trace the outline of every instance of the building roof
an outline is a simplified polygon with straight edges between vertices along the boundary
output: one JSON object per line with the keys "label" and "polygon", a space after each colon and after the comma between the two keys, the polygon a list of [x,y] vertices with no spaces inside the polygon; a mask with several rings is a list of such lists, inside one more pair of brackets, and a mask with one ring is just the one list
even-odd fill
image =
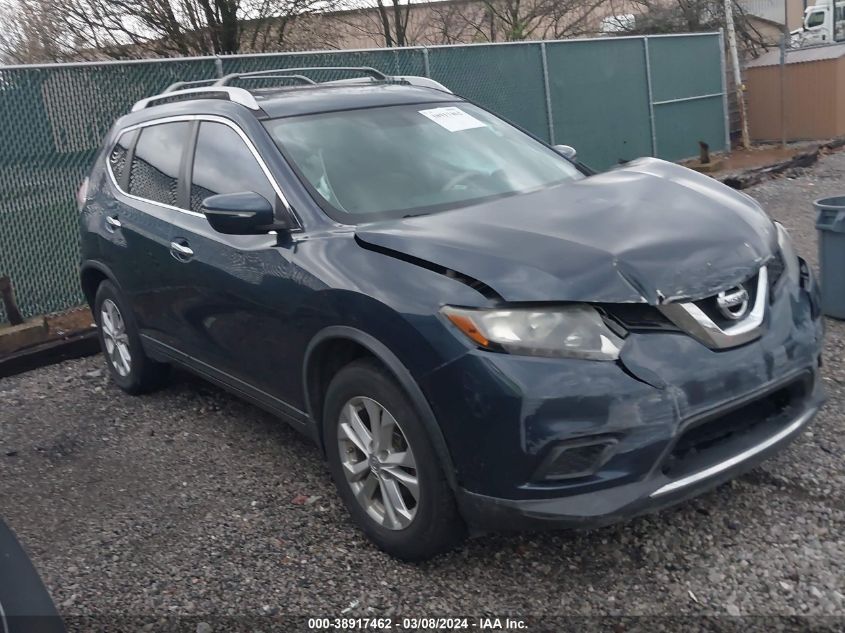
{"label": "building roof", "polygon": [[[787,49],[785,64],[792,64],[832,59],[836,59],[845,55],[845,44],[838,44],[834,45],[826,45],[816,46],[798,49]],[[762,55],[758,58],[747,63],[745,68],[753,68],[780,65],[780,49],[774,49]]]}

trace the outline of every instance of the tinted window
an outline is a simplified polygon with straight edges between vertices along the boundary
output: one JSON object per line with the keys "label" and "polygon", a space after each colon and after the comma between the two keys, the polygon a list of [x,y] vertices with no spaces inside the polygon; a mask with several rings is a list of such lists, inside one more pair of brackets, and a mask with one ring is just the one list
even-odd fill
{"label": "tinted window", "polygon": [[215,194],[251,191],[260,194],[272,203],[275,199],[276,195],[270,183],[253,155],[239,135],[231,128],[223,124],[211,122],[201,122],[195,153],[190,199],[191,209],[200,213],[202,201],[207,197]]}
{"label": "tinted window", "polygon": [[129,193],[142,198],[177,207],[178,197],[178,174],[183,150],[187,143],[191,124],[187,122],[175,122],[148,126],[141,130],[132,162],[129,183]]}
{"label": "tinted window", "polygon": [[136,134],[136,131],[122,133],[109,155],[109,164],[116,180],[119,184],[123,184],[123,177],[125,172],[126,162],[128,152]]}

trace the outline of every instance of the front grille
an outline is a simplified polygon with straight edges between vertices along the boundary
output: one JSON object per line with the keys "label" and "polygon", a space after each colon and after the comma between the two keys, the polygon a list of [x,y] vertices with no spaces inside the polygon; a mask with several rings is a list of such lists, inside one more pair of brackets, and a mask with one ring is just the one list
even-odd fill
{"label": "front grille", "polygon": [[[718,295],[714,295],[703,299],[693,302],[703,312],[719,327],[723,329],[727,329],[739,321],[726,317],[719,308],[717,303],[718,299]],[[754,304],[757,293],[759,272],[741,284],[748,294],[748,301],[746,311],[746,316]]]}
{"label": "front grille", "polygon": [[812,378],[809,374],[748,403],[731,409],[726,412],[708,416],[690,424],[681,434],[663,465],[662,472],[670,478],[677,478],[704,469],[773,435],[786,426],[793,420],[804,401],[812,392]]}
{"label": "front grille", "polygon": [[680,330],[655,307],[647,304],[633,303],[625,304],[604,304],[599,307],[611,318],[630,331],[647,330],[658,330],[676,331]]}

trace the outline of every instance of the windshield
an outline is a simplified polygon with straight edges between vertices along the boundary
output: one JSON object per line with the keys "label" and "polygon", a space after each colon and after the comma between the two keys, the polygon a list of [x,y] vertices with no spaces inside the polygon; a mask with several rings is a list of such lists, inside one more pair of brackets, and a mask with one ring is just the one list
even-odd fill
{"label": "windshield", "polygon": [[462,102],[455,104],[425,104],[382,107],[271,120],[264,123],[284,155],[291,161],[322,207],[335,219],[344,223],[358,223],[382,218],[414,215],[464,206],[487,199],[545,188],[583,177],[574,165],[538,141],[478,107]]}
{"label": "windshield", "polygon": [[825,15],[824,12],[815,12],[810,14],[807,18],[807,28],[812,28],[820,26],[824,23],[824,19]]}

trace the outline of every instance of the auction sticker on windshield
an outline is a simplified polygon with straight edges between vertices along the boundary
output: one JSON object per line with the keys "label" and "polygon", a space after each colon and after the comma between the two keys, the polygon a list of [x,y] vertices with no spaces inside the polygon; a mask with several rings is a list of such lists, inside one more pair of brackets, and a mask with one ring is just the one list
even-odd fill
{"label": "auction sticker on windshield", "polygon": [[452,132],[460,131],[474,128],[487,127],[484,123],[465,112],[460,108],[452,106],[453,107],[443,107],[424,110],[418,112],[425,116],[439,125]]}

